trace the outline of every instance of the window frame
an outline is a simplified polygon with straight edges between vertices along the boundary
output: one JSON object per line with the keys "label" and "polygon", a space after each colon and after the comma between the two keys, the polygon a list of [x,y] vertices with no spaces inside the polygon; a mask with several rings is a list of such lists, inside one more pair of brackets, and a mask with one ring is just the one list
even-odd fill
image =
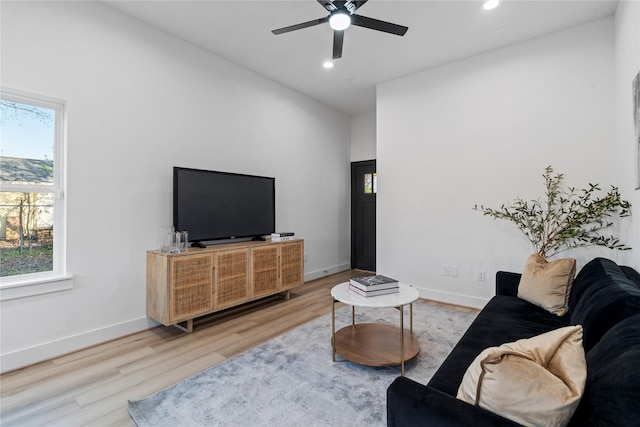
{"label": "window frame", "polygon": [[66,262],[66,162],[66,136],[67,110],[65,101],[58,99],[29,93],[0,86],[0,98],[4,100],[26,104],[54,110],[54,151],[53,156],[54,182],[52,186],[48,185],[17,184],[0,182],[0,192],[11,192],[48,193],[54,194],[53,249],[53,266],[52,271],[0,277],[0,301],[71,289],[73,285],[72,276],[68,274]]}

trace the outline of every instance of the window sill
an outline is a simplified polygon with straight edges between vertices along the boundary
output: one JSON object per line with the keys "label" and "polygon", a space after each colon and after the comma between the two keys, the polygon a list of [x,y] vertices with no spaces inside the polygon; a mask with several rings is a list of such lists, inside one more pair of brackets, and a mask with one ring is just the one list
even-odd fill
{"label": "window sill", "polygon": [[0,301],[22,298],[43,294],[68,290],[73,289],[73,277],[69,275],[47,273],[43,274],[34,274],[17,278],[7,277],[0,279]]}

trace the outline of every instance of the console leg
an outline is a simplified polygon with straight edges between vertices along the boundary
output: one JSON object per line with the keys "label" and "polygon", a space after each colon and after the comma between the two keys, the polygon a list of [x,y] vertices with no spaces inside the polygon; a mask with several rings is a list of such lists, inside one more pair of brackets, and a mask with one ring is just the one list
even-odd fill
{"label": "console leg", "polygon": [[192,333],[193,331],[193,320],[191,319],[184,322],[180,322],[173,325],[174,326],[179,329],[183,331],[188,333]]}

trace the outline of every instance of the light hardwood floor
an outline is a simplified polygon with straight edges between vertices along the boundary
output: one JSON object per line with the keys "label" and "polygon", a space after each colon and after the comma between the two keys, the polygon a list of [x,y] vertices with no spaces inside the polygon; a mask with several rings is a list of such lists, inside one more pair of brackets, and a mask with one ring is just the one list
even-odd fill
{"label": "light hardwood floor", "polygon": [[[202,318],[194,322],[194,333],[187,334],[173,327],[157,327],[21,369],[0,375],[0,423],[3,427],[51,425],[72,426],[136,426],[127,411],[127,401],[138,399],[158,391],[311,320],[331,311],[330,287],[366,272],[351,270],[312,281],[292,291],[290,301],[277,296]],[[458,307],[457,309],[474,312],[478,310]]]}

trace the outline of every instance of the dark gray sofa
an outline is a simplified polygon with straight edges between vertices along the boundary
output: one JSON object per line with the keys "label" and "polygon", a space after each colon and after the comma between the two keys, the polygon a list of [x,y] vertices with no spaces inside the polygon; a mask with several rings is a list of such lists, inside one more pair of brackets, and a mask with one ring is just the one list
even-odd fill
{"label": "dark gray sofa", "polygon": [[640,425],[640,274],[629,267],[620,266],[606,258],[596,258],[583,267],[574,280],[569,297],[567,314],[560,317],[517,297],[520,273],[498,272],[496,276],[496,295],[485,306],[428,383],[424,385],[405,377],[398,377],[387,389],[387,426],[512,426],[517,424],[503,417],[455,398],[457,390],[468,367],[478,354],[486,348],[534,336],[568,325],[582,325],[584,346],[587,364],[587,381],[582,399],[569,425],[573,426],[623,426]]}

